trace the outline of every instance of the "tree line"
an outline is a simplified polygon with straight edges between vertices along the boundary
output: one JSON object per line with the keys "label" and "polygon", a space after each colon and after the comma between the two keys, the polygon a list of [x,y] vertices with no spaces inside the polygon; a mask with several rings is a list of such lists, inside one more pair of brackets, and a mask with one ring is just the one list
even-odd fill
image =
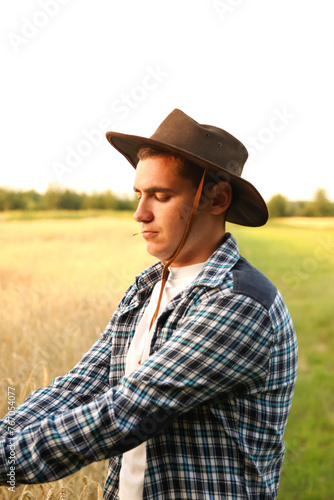
{"label": "tree line", "polygon": [[134,195],[132,198],[128,196],[115,194],[110,189],[100,193],[94,192],[92,194],[80,193],[70,189],[63,189],[57,186],[51,186],[42,194],[34,190],[22,191],[4,188],[0,188],[0,211],[15,210],[84,210],[91,209],[130,210],[134,210],[137,204]]}
{"label": "tree line", "polygon": [[[91,194],[83,193],[79,193],[70,189],[64,189],[58,186],[49,186],[45,193],[42,194],[34,190],[22,191],[4,188],[0,188],[0,211],[15,210],[81,210],[92,209],[127,210],[134,211],[137,205],[137,201],[134,196],[114,194],[110,189],[100,193],[95,192]],[[334,203],[329,200],[326,192],[322,187],[315,192],[314,199],[310,201],[290,201],[284,196],[280,194],[275,195],[269,200],[268,205],[269,212],[271,217],[289,217],[294,216],[321,217],[334,216]]]}
{"label": "tree line", "polygon": [[290,201],[284,196],[280,194],[274,195],[267,204],[268,206],[270,217],[290,217],[294,216],[303,217],[334,217],[334,203],[330,201],[324,188],[320,188],[315,192],[313,200],[309,201]]}

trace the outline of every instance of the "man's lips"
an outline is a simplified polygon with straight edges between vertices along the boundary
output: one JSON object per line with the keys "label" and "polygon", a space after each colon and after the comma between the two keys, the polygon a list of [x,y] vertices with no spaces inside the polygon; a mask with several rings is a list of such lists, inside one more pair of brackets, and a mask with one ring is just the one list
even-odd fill
{"label": "man's lips", "polygon": [[142,230],[142,234],[143,238],[148,239],[154,236],[159,233],[157,231],[147,230]]}

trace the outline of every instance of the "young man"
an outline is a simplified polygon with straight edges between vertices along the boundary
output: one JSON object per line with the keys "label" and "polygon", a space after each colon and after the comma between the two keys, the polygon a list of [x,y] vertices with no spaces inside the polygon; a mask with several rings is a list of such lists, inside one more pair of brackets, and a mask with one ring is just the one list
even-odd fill
{"label": "young man", "polygon": [[91,462],[111,458],[103,498],[127,500],[152,499],[276,499],[284,451],[283,436],[291,404],[297,370],[297,344],[292,322],[281,295],[270,281],[239,255],[237,244],[231,234],[225,232],[225,220],[249,226],[265,225],[268,215],[265,203],[255,188],[240,177],[248,153],[243,145],[231,135],[216,127],[201,125],[179,110],[174,110],[162,123],[150,139],[113,132],[106,133],[109,142],[128,159],[136,169],[134,188],[139,200],[135,216],[148,252],[160,261],[141,273],[125,294],[104,333],[73,370],[53,382],[50,387],[36,391],[15,411],[15,436],[9,436],[7,424],[3,420],[0,471],[2,482],[7,481],[10,459],[14,459],[16,482],[33,483],[52,481],[70,474]]}

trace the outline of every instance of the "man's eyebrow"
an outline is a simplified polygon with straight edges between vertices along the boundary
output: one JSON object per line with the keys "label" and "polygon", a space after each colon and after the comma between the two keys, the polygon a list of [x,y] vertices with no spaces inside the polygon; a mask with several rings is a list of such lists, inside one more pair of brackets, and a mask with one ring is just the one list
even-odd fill
{"label": "man's eyebrow", "polygon": [[[152,186],[152,187],[142,190],[143,192],[152,193],[176,193],[176,192],[173,188],[158,186]],[[141,190],[140,190],[134,186],[133,188],[134,192],[141,192]]]}

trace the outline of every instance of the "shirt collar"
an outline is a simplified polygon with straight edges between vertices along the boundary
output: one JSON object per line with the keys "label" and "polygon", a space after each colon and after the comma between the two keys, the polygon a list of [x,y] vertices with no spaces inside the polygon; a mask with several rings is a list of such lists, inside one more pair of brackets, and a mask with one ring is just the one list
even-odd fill
{"label": "shirt collar", "polygon": [[201,286],[216,287],[221,282],[236,263],[240,257],[238,246],[236,241],[230,233],[226,233],[226,240],[211,256],[208,260],[202,271],[198,276],[194,283],[194,286]]}
{"label": "shirt collar", "polygon": [[[204,267],[195,280],[194,285],[214,287],[223,280],[226,275],[239,259],[240,257],[238,246],[235,239],[230,233],[226,233],[227,237],[225,241],[211,256],[206,263]],[[137,275],[135,281],[138,293],[143,292],[148,293],[157,282],[161,280],[161,275],[163,267],[163,264],[159,261]]]}

